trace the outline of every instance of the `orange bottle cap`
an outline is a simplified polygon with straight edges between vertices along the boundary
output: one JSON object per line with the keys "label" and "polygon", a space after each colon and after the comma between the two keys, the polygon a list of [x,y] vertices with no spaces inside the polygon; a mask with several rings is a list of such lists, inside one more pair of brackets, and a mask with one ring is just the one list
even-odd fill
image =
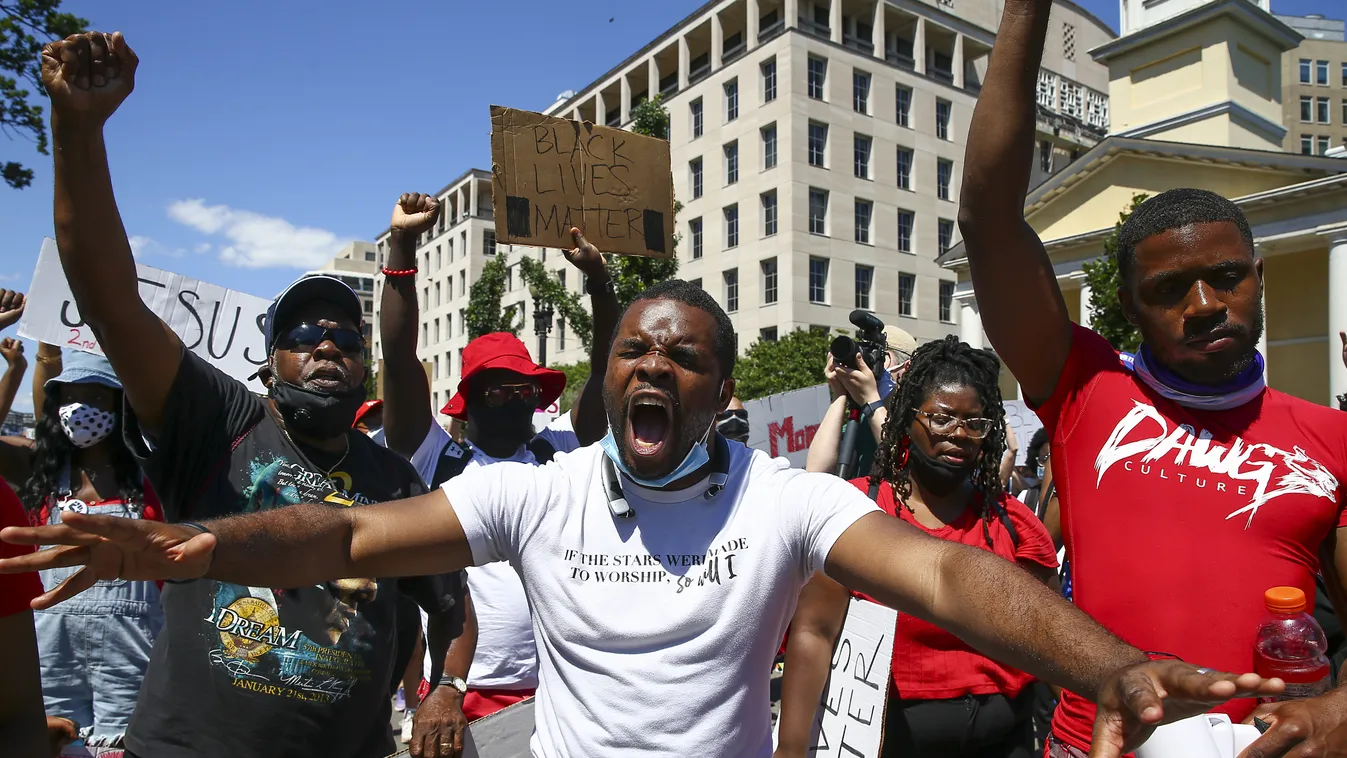
{"label": "orange bottle cap", "polygon": [[1265,592],[1265,605],[1268,610],[1277,613],[1294,613],[1304,611],[1307,606],[1306,594],[1298,587],[1272,587]]}

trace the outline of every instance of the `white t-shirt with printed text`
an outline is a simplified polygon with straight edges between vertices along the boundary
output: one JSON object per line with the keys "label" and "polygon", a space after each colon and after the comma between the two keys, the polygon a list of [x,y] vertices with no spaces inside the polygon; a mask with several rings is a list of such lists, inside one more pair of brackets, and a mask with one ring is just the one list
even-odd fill
{"label": "white t-shirt with printed text", "polygon": [[[527,602],[519,576],[508,563],[497,562],[467,569],[466,574],[478,625],[478,642],[467,679],[468,685],[475,689],[514,690],[535,688],[537,684],[537,657],[532,623]],[[430,431],[410,461],[428,484],[432,484],[438,460],[450,438],[449,434],[437,424],[431,424]],[[494,458],[475,448],[463,473],[479,467],[505,462],[538,465],[533,453],[522,445],[510,458]],[[555,430],[549,427],[539,434],[562,455],[579,447],[579,441],[574,432]],[[428,649],[423,661],[423,676],[428,680],[431,674],[430,653]],[[428,620],[422,611],[423,629]]]}
{"label": "white t-shirt with printed text", "polygon": [[790,469],[787,462],[730,442],[732,460],[727,488],[708,501],[704,484],[678,492],[645,489],[624,480],[624,495],[635,517],[614,517],[601,482],[601,447],[590,445],[538,468],[509,463],[476,468],[443,485],[468,538],[477,564],[506,560],[519,572],[531,609],[540,665],[532,754],[539,758],[615,756],[702,756],[768,758],[772,755],[769,682],[771,666],[804,584],[823,564],[836,539],[859,518],[878,509],[865,495],[840,478]]}

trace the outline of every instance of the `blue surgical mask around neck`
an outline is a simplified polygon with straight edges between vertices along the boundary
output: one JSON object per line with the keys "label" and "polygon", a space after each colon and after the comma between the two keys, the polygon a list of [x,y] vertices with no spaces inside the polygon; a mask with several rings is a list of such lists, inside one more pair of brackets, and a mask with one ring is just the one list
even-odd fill
{"label": "blue surgical mask around neck", "polygon": [[640,486],[655,489],[659,489],[698,470],[711,461],[707,443],[716,424],[715,416],[702,439],[694,444],[681,464],[668,474],[656,479],[644,479],[629,468],[623,460],[611,428],[603,439],[599,443],[604,452],[622,474]]}

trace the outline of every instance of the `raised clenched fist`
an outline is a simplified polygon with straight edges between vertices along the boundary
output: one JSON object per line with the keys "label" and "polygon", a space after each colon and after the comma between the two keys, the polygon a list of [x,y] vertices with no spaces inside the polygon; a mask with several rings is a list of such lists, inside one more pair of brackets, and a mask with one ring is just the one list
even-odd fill
{"label": "raised clenched fist", "polygon": [[0,358],[4,359],[8,365],[12,367],[17,365],[23,367],[27,366],[24,354],[24,346],[22,342],[16,339],[10,338],[0,339]]}
{"label": "raised clenched fist", "polygon": [[20,292],[0,288],[0,330],[7,328],[17,322],[23,314],[26,302],[24,294]]}
{"label": "raised clenched fist", "polygon": [[429,229],[438,219],[441,209],[439,201],[432,196],[419,193],[406,193],[401,195],[394,208],[390,225],[391,229],[414,234],[419,234]]}
{"label": "raised clenched fist", "polygon": [[138,59],[120,33],[87,32],[45,45],[41,57],[41,78],[51,100],[54,117],[100,125],[107,120],[133,89]]}

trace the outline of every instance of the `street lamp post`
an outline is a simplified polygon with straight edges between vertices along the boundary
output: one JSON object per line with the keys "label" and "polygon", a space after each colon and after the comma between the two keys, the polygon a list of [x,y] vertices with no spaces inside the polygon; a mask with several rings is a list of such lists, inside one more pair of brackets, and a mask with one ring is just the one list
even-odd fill
{"label": "street lamp post", "polygon": [[546,365],[546,347],[547,339],[552,327],[553,308],[550,303],[544,303],[537,288],[531,287],[530,291],[532,295],[534,310],[534,328],[538,341],[538,361],[540,365]]}

